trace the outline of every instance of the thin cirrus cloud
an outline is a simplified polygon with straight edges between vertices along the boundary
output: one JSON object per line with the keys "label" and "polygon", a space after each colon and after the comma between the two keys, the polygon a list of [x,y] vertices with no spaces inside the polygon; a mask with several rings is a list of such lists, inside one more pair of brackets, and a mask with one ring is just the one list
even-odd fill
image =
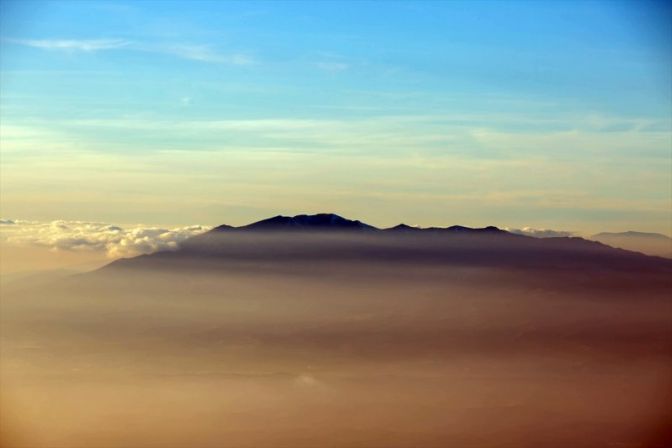
{"label": "thin cirrus cloud", "polygon": [[151,51],[171,54],[180,58],[204,62],[215,63],[221,63],[233,65],[251,65],[255,61],[250,57],[243,54],[222,54],[205,45],[174,45],[163,47],[144,47],[144,51]]}
{"label": "thin cirrus cloud", "polygon": [[16,246],[37,246],[60,251],[92,251],[105,253],[110,258],[125,257],[151,253],[161,250],[173,250],[177,248],[179,243],[193,236],[207,231],[209,227],[197,225],[171,228],[138,225],[126,227],[97,222],[59,220],[50,222],[6,219],[0,219],[0,242]]}
{"label": "thin cirrus cloud", "polygon": [[184,59],[209,63],[224,64],[240,66],[252,65],[256,62],[251,56],[241,53],[224,54],[207,45],[163,44],[145,44],[122,39],[6,39],[6,41],[16,44],[51,51],[76,52],[95,52],[121,49],[142,52],[172,55]]}
{"label": "thin cirrus cloud", "polygon": [[8,41],[18,44],[26,46],[48,50],[75,51],[91,52],[116,49],[129,46],[132,42],[121,39],[86,39],[82,40],[64,39],[11,39]]}

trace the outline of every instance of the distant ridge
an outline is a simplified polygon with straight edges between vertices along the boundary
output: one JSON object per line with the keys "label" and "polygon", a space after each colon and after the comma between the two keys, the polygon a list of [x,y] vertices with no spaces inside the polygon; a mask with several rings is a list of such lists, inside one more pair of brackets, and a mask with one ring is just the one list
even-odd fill
{"label": "distant ridge", "polygon": [[665,235],[658,233],[653,233],[633,231],[627,231],[623,232],[604,232],[596,234],[591,237],[593,239],[605,238],[614,237],[629,237],[646,238],[662,240],[671,240],[671,238]]}
{"label": "distant ridge", "polygon": [[647,254],[672,258],[672,238],[662,234],[631,231],[624,232],[603,232],[590,237],[591,240],[596,241],[615,247],[641,252]]}
{"label": "distant ridge", "polygon": [[472,234],[485,234],[489,233],[494,234],[502,234],[513,235],[508,232],[493,226],[489,226],[482,228],[472,228],[464,226],[456,225],[444,228],[438,227],[434,227],[424,228],[416,226],[411,226],[404,224],[400,224],[396,226],[382,230],[389,232],[413,232],[436,233]]}
{"label": "distant ridge", "polygon": [[381,229],[357,220],[348,219],[333,213],[320,213],[311,215],[303,214],[292,216],[279,215],[239,227],[234,227],[226,224],[215,227],[211,232],[236,231],[354,231],[414,232],[443,232],[463,234],[477,233],[510,234],[494,226],[489,226],[482,228],[473,228],[457,225],[444,228],[438,227],[425,228],[400,224],[391,228]]}
{"label": "distant ridge", "polygon": [[415,232],[423,230],[425,230],[420,227],[415,226],[411,226],[402,223],[390,228],[384,229],[385,231],[392,232]]}

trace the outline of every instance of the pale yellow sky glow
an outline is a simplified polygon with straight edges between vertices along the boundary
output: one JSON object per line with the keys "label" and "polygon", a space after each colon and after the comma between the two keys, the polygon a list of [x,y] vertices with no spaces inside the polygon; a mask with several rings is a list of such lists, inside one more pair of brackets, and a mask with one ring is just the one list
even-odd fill
{"label": "pale yellow sky glow", "polygon": [[[661,150],[670,144],[670,133],[643,129],[604,133],[593,128],[559,132],[506,132],[454,124],[455,117],[399,117],[364,121],[270,120],[179,122],[131,121],[70,123],[64,130],[51,131],[49,127],[3,125],[2,130],[2,212],[7,218],[93,220],[124,224],[142,222],[165,225],[209,224],[242,224],[272,215],[308,212],[335,212],[383,226],[406,222],[423,225],[465,224],[568,229],[579,232],[634,229],[670,233],[670,162]],[[125,148],[126,142],[101,141],[79,129],[91,127],[104,132],[138,130],[148,136],[189,137],[188,149],[148,149],[140,138],[138,152]],[[426,150],[437,142],[456,148],[454,153]],[[478,146],[479,155],[457,152],[460,146]],[[641,148],[637,158],[629,149]],[[207,144],[200,148],[198,134]]]}

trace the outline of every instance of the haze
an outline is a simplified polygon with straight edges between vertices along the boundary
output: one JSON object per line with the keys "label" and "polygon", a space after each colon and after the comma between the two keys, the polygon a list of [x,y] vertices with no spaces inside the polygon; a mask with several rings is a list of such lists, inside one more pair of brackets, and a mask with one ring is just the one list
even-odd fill
{"label": "haze", "polygon": [[[96,272],[63,279],[43,287],[17,282],[3,289],[2,313],[3,437],[8,447],[295,447],[430,446],[529,447],[665,446],[670,396],[672,305],[669,299],[672,264],[632,253],[624,253],[585,241],[559,247],[561,259],[541,240],[499,234],[466,236],[328,233],[268,234],[219,231],[188,242],[181,250],[119,261]],[[547,251],[542,260],[533,255],[537,249]],[[598,269],[591,257],[602,260]]]}

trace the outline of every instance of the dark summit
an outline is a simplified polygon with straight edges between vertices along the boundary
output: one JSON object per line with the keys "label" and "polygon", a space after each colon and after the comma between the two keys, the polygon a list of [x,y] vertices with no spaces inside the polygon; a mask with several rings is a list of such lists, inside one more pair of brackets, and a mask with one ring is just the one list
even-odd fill
{"label": "dark summit", "polygon": [[381,229],[357,220],[351,220],[332,213],[321,213],[312,215],[302,214],[291,217],[280,215],[249,224],[244,226],[236,227],[224,224],[214,228],[212,232],[233,231],[279,231],[283,232],[292,231],[358,231],[362,230],[369,231],[384,231],[388,232],[407,231],[415,232],[420,231],[427,233],[442,232],[466,234],[477,233],[509,233],[493,226],[482,228],[473,228],[457,225],[444,228],[436,227],[425,228],[400,224],[394,227],[386,229]]}
{"label": "dark summit", "polygon": [[320,213],[322,214],[308,215],[303,214],[292,217],[280,215],[250,224],[242,227],[242,229],[251,230],[263,230],[268,231],[279,230],[283,231],[294,230],[374,230],[375,227],[365,224],[357,220],[350,220],[335,214],[327,213]]}

